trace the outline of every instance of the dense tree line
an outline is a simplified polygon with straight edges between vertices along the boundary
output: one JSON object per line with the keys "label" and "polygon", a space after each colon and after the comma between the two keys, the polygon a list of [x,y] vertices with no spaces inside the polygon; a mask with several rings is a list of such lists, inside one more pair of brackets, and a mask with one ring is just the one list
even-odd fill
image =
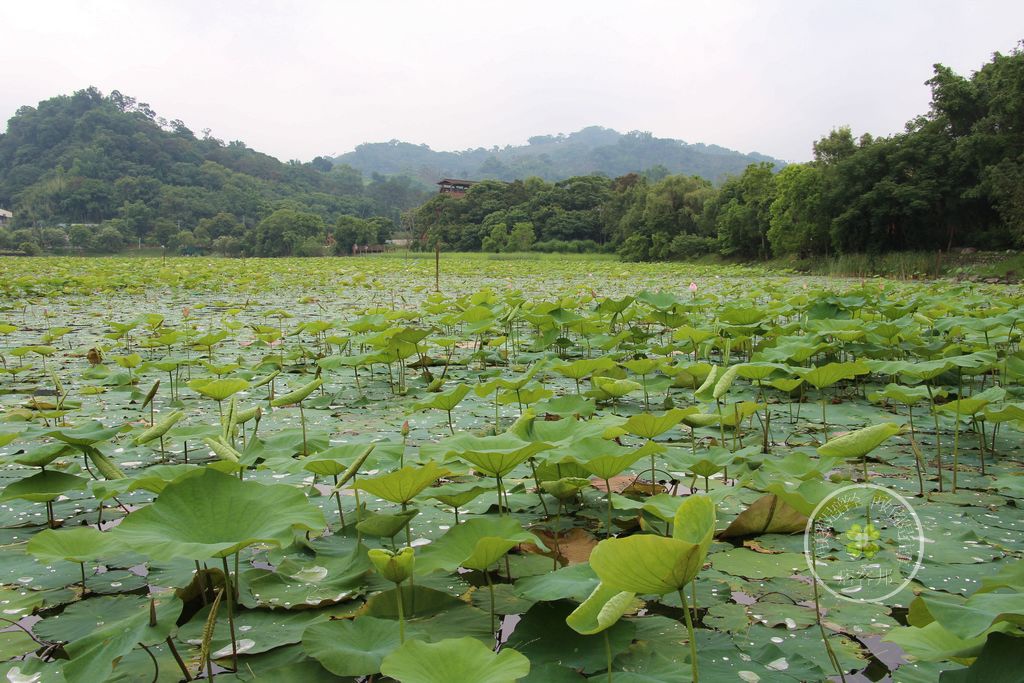
{"label": "dense tree line", "polygon": [[15,213],[14,225],[0,230],[0,249],[115,251],[127,245],[165,245],[185,253],[213,251],[233,255],[282,255],[337,250],[339,241],[356,230],[362,240],[386,239],[401,212],[424,201],[425,191],[410,178],[375,175],[367,180],[356,170],[321,156],[308,163],[284,163],[235,141],[226,144],[204,131],[198,137],[179,120],[164,121],[147,105],[115,91],[106,97],[93,87],[19,109],[0,138],[0,206]]}
{"label": "dense tree line", "polygon": [[443,243],[447,248],[497,251],[524,248],[567,251],[612,250],[631,260],[683,258],[713,252],[748,260],[790,255],[813,257],[844,253],[944,249],[956,247],[1001,248],[1024,246],[1024,52],[1019,48],[1007,55],[999,54],[967,78],[942,65],[935,65],[930,111],[908,123],[904,132],[888,137],[854,136],[849,128],[838,128],[814,143],[812,162],[788,165],[777,174],[769,162],[755,163],[716,187],[698,176],[666,175],[663,169],[617,177],[583,176],[552,183],[536,178],[506,183],[487,181],[472,186],[464,198],[436,196],[414,213],[421,244]]}

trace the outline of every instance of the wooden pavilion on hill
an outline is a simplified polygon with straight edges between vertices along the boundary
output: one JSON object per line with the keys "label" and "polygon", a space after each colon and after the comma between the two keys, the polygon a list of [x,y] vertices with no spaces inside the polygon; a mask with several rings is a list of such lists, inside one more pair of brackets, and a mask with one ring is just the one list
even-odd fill
{"label": "wooden pavilion on hill", "polygon": [[462,197],[476,181],[445,178],[438,182],[440,194],[448,194],[454,197]]}

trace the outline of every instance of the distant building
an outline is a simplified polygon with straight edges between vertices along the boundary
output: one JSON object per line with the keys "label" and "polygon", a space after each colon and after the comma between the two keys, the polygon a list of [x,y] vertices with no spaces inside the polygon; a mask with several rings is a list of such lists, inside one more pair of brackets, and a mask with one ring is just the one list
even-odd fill
{"label": "distant building", "polygon": [[0,227],[6,226],[12,222],[13,218],[13,213],[10,211],[4,209],[0,209]]}
{"label": "distant building", "polygon": [[476,181],[445,178],[438,182],[440,194],[449,194],[455,197],[462,197]]}

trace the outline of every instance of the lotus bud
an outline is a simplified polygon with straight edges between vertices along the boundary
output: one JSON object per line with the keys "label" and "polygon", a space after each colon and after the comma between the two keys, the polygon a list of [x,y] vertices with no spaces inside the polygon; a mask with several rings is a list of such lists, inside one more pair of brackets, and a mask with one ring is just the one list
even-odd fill
{"label": "lotus bud", "polygon": [[412,575],[414,562],[414,550],[410,547],[404,547],[397,553],[384,549],[372,549],[368,551],[369,559],[379,573],[385,578],[393,583],[400,584]]}
{"label": "lotus bud", "polygon": [[408,437],[410,430],[409,421],[405,420],[401,427],[401,434],[403,438]]}

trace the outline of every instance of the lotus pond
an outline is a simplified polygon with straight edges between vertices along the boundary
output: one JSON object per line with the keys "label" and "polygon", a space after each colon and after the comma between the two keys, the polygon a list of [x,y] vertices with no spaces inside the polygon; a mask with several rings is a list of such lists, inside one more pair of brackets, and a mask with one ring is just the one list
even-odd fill
{"label": "lotus pond", "polygon": [[[1024,465],[1024,355],[1019,347],[1024,310],[1019,288],[995,285],[807,278],[737,267],[634,265],[592,258],[505,259],[444,255],[436,292],[433,259],[393,256],[322,260],[0,259],[0,672],[12,683],[127,681],[397,681],[412,683],[535,681],[921,681],[1018,680],[1024,604]],[[913,544],[903,544],[870,498],[866,515],[821,517],[815,511],[847,487],[865,482],[900,495],[917,519]]]}

